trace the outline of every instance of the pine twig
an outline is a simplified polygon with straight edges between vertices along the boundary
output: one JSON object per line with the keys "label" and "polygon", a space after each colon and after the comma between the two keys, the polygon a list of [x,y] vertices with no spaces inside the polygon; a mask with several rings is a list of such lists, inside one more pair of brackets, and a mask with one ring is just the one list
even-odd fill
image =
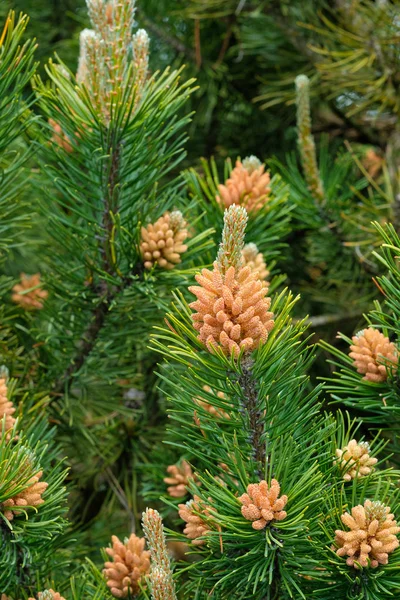
{"label": "pine twig", "polygon": [[303,75],[299,75],[296,79],[297,126],[299,150],[304,174],[308,187],[317,204],[321,205],[325,204],[325,195],[323,186],[318,167],[315,145],[311,129],[310,101],[309,94],[309,80],[307,76]]}
{"label": "pine twig", "polygon": [[258,393],[256,385],[252,372],[252,362],[250,358],[245,358],[242,363],[242,374],[239,376],[238,381],[243,393],[242,407],[244,415],[248,416],[250,442],[252,447],[253,457],[257,465],[256,470],[256,474],[261,480],[263,477],[263,473],[265,465],[266,455],[265,444],[262,439],[265,431],[264,423],[264,419],[259,409],[258,398]]}
{"label": "pine twig", "polygon": [[84,364],[87,357],[89,356],[95,345],[99,334],[105,322],[109,307],[114,297],[113,293],[107,293],[99,305],[94,310],[92,320],[83,334],[78,346],[78,351],[75,357],[63,374],[56,382],[53,389],[55,397],[63,392],[70,384],[74,377],[80,370]]}

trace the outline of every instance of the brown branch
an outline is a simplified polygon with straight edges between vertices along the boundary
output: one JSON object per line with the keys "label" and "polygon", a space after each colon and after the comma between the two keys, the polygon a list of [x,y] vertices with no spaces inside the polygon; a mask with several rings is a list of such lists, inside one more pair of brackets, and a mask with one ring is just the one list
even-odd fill
{"label": "brown branch", "polygon": [[[54,394],[54,399],[68,389],[70,383],[83,366],[86,359],[91,353],[97,341],[100,332],[105,322],[109,308],[116,295],[125,287],[127,281],[123,281],[119,287],[112,289],[103,281],[99,287],[99,296],[101,300],[92,313],[92,317],[78,344],[77,353],[69,366],[55,383],[53,390]],[[109,245],[112,233],[113,223],[110,213],[118,211],[118,205],[114,197],[118,179],[120,159],[120,143],[115,148],[109,147],[109,153],[111,160],[106,185],[106,192],[103,200],[104,208],[101,225],[104,233],[101,241],[100,252],[102,259],[102,265],[105,272],[110,275],[114,275],[115,269],[111,259]]]}
{"label": "brown branch", "polygon": [[214,69],[221,65],[228,49],[230,40],[232,36],[233,32],[234,25],[236,21],[236,17],[232,14],[228,20],[228,25],[218,57],[213,66]]}
{"label": "brown branch", "polygon": [[85,360],[89,356],[95,345],[100,331],[104,325],[110,304],[114,297],[111,293],[105,296],[95,309],[93,313],[93,319],[89,324],[82,336],[78,346],[77,354],[69,366],[55,384],[53,389],[55,396],[60,395],[69,385],[74,377],[80,370],[84,364]]}
{"label": "brown branch", "polygon": [[242,406],[244,415],[248,417],[249,431],[249,438],[252,448],[252,456],[256,464],[255,473],[261,480],[265,467],[266,453],[265,444],[262,439],[265,431],[265,420],[259,408],[258,392],[251,368],[252,366],[252,360],[248,358],[243,360],[242,367],[242,373],[238,380],[242,390],[243,394]]}
{"label": "brown branch", "polygon": [[120,144],[118,143],[115,148],[109,148],[109,152],[111,155],[111,163],[106,185],[107,191],[103,202],[104,204],[104,210],[102,220],[102,228],[104,232],[103,241],[103,245],[100,250],[102,257],[104,271],[111,275],[114,274],[114,267],[110,255],[110,250],[109,245],[112,234],[113,224],[111,213],[117,212],[118,206],[114,204],[114,195],[118,180],[118,176],[120,159]]}

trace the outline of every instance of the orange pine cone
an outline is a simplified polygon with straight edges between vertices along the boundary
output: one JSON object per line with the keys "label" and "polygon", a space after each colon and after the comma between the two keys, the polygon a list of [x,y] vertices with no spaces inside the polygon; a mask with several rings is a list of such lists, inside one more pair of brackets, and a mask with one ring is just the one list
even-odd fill
{"label": "orange pine cone", "polygon": [[226,208],[234,204],[245,206],[248,212],[258,211],[267,203],[271,189],[269,188],[270,176],[268,172],[264,172],[265,166],[255,157],[249,157],[242,162],[237,159],[235,167],[224,184],[219,184],[218,187],[219,194],[216,198],[217,202],[221,204]]}
{"label": "orange pine cone", "polygon": [[11,289],[13,290],[12,299],[15,303],[19,304],[26,310],[39,310],[43,308],[43,302],[48,296],[48,291],[41,289],[41,281],[39,273],[29,276],[22,272],[20,276],[21,280],[22,281]]}
{"label": "orange pine cone", "polygon": [[205,544],[205,540],[200,538],[205,536],[211,529],[206,520],[209,515],[208,511],[209,507],[205,506],[200,498],[195,495],[192,500],[189,501],[185,504],[178,504],[179,515],[186,523],[184,534],[192,541],[193,545],[197,545],[199,546]]}
{"label": "orange pine cone", "polygon": [[133,532],[123,543],[119,540],[117,536],[112,536],[112,548],[106,548],[105,550],[112,560],[105,563],[103,573],[107,581],[107,585],[110,589],[112,595],[116,598],[127,598],[129,593],[134,596],[140,591],[139,582],[150,570],[150,552],[145,550],[145,539],[137,537]]}
{"label": "orange pine cone", "polygon": [[144,263],[145,269],[150,269],[155,265],[165,269],[171,269],[181,262],[181,255],[187,250],[187,246],[183,243],[188,236],[187,224],[180,211],[174,211],[171,213],[167,212],[154,223],[141,228],[141,237],[140,248]]}
{"label": "orange pine cone", "polygon": [[247,352],[254,350],[262,343],[266,342],[269,333],[273,327],[273,315],[269,310],[271,302],[270,298],[266,297],[267,289],[256,273],[251,271],[250,267],[243,267],[237,270],[231,265],[224,275],[215,261],[213,271],[203,269],[201,274],[196,274],[196,279],[200,286],[192,286],[188,289],[198,298],[189,305],[195,312],[192,316],[195,329],[199,331],[199,340],[205,344],[209,351],[213,352],[216,348],[221,348],[225,354],[233,353],[236,358],[242,349]]}
{"label": "orange pine cone", "polygon": [[[11,436],[10,431],[14,426],[16,420],[13,416],[16,410],[12,402],[8,400],[7,395],[7,384],[5,378],[0,378],[0,429],[5,415],[5,430],[6,440],[8,441]],[[1,430],[0,433],[1,436]]]}
{"label": "orange pine cone", "polygon": [[359,505],[351,509],[351,514],[347,513],[341,514],[341,519],[350,531],[337,530],[333,548],[338,556],[343,557],[347,556],[346,562],[348,566],[358,569],[365,567],[377,568],[381,564],[386,565],[390,554],[400,545],[397,536],[400,532],[400,528],[394,519],[394,515],[390,513],[390,508],[378,501],[373,502],[366,500],[363,505]]}
{"label": "orange pine cone", "polygon": [[264,529],[269,522],[273,520],[281,521],[288,515],[283,509],[286,504],[288,499],[286,495],[279,496],[280,492],[280,486],[277,480],[272,479],[270,487],[264,479],[257,484],[249,484],[247,487],[247,493],[242,495],[239,499],[242,504],[241,511],[243,516],[252,522],[252,527],[257,530]]}
{"label": "orange pine cone", "polygon": [[164,478],[164,482],[168,485],[167,491],[171,497],[184,497],[187,493],[187,487],[191,480],[195,480],[196,478],[188,462],[183,459],[179,465],[171,465],[167,467],[167,470],[169,477]]}
{"label": "orange pine cone", "polygon": [[[29,479],[27,487],[13,497],[6,500],[0,505],[1,510],[4,512],[4,515],[9,521],[22,512],[17,508],[22,507],[37,507],[44,503],[42,495],[49,485],[45,482],[40,482],[43,473],[41,471]],[[25,464],[25,469],[29,467],[28,460]]]}
{"label": "orange pine cone", "polygon": [[363,379],[373,382],[382,382],[386,380],[388,375],[388,366],[393,372],[397,371],[398,357],[398,352],[396,346],[385,336],[379,331],[371,327],[361,331],[352,338],[353,343],[350,347],[351,351],[349,355],[354,361],[354,365],[359,373],[364,375]]}

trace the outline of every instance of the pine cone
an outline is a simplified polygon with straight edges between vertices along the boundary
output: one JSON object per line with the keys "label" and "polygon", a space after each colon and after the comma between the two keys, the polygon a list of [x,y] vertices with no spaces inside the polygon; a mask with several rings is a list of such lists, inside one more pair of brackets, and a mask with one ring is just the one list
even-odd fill
{"label": "pine cone", "polygon": [[171,465],[167,467],[167,471],[171,476],[164,478],[164,482],[170,486],[166,489],[171,497],[184,497],[187,493],[187,487],[190,481],[196,479],[190,466],[185,460],[182,460],[179,466],[177,465]]}
{"label": "pine cone", "polygon": [[388,368],[394,372],[397,371],[398,355],[397,349],[393,343],[379,331],[371,327],[361,331],[352,338],[353,343],[350,347],[351,351],[349,355],[354,361],[354,365],[359,373],[364,375],[363,379],[373,382],[382,382],[386,380],[388,375]]}
{"label": "pine cone", "polygon": [[[217,418],[230,419],[230,415],[222,409],[218,408],[211,404],[201,398],[198,397],[193,399],[195,403],[206,411],[212,416]],[[221,399],[225,399],[225,394],[220,390],[216,395],[214,391],[209,385],[204,385],[203,390],[209,394],[216,396]]]}
{"label": "pine cone", "polygon": [[[26,310],[39,310],[43,308],[43,302],[48,296],[48,292],[41,288],[40,274],[39,273],[29,276],[24,273],[21,273],[21,283],[16,285],[11,289],[13,290],[12,299],[15,303],[19,304]],[[30,289],[32,291],[25,291]]]}
{"label": "pine cone", "polygon": [[135,595],[140,591],[139,582],[149,571],[150,567],[150,552],[145,550],[145,539],[137,537],[133,532],[123,543],[119,540],[117,536],[112,536],[112,548],[105,548],[106,553],[112,558],[113,562],[105,562],[103,573],[107,581],[107,585],[110,589],[112,595],[117,598],[126,598],[128,594]]}
{"label": "pine cone", "polygon": [[[11,401],[8,400],[7,395],[7,384],[5,378],[0,378],[0,429],[2,425],[2,420],[5,415],[5,424],[6,440],[8,441],[11,436],[10,431],[14,426],[16,420],[13,416],[16,410]],[[1,435],[1,429],[0,432]]]}
{"label": "pine cone", "polygon": [[280,490],[280,486],[277,480],[273,479],[269,488],[267,481],[263,480],[258,484],[249,484],[247,487],[247,493],[242,495],[239,499],[243,505],[241,509],[242,515],[247,519],[253,522],[252,527],[257,530],[264,529],[267,524],[273,520],[281,521],[287,516],[287,512],[283,511],[288,499],[286,495],[282,495],[279,499]]}
{"label": "pine cone", "polygon": [[172,269],[177,264],[181,262],[181,254],[187,250],[187,246],[182,243],[188,236],[187,224],[180,211],[175,211],[171,213],[167,212],[154,223],[141,228],[141,241],[140,246],[145,268],[150,269],[155,265],[168,270]]}
{"label": "pine cone", "polygon": [[269,172],[264,172],[265,166],[255,157],[249,157],[242,162],[237,159],[235,167],[224,185],[219,183],[218,188],[219,194],[216,198],[217,202],[224,205],[225,209],[234,204],[242,205],[250,212],[260,210],[267,202],[271,190],[269,186],[270,180]]}
{"label": "pine cone", "polygon": [[257,273],[260,279],[260,280],[264,281],[267,286],[270,284],[264,280],[269,276],[269,271],[267,270],[265,261],[262,253],[258,251],[257,245],[253,243],[250,243],[245,245],[242,251],[243,266],[247,266],[253,271]]}
{"label": "pine cone", "polygon": [[342,449],[336,449],[336,456],[340,459],[336,461],[343,472],[344,470],[343,479],[346,481],[351,481],[352,479],[364,477],[370,474],[374,469],[374,465],[379,461],[369,455],[370,449],[368,442],[362,442],[358,443],[354,438]]}
{"label": "pine cone", "polygon": [[204,505],[201,499],[196,495],[189,501],[185,504],[178,504],[179,515],[186,523],[184,534],[192,541],[193,545],[197,545],[199,546],[205,544],[205,540],[200,538],[206,535],[211,529],[206,520],[209,516],[209,507]]}
{"label": "pine cone", "polygon": [[198,339],[206,345],[208,350],[212,352],[217,348],[221,348],[226,355],[233,353],[236,358],[242,349],[248,352],[256,349],[261,343],[265,343],[269,333],[273,327],[273,314],[268,312],[271,302],[270,298],[266,297],[267,290],[256,274],[247,267],[240,268],[236,274],[234,266],[229,267],[224,275],[215,261],[213,271],[203,269],[201,274],[195,275],[200,287],[192,286],[188,288],[198,299],[189,306],[196,311],[192,316],[195,329],[200,332]]}
{"label": "pine cone", "polygon": [[389,514],[391,509],[380,502],[373,502],[366,500],[363,505],[359,505],[351,509],[351,515],[347,512],[340,516],[342,521],[351,531],[336,530],[336,534],[334,550],[339,557],[349,556],[346,560],[347,565],[355,568],[368,567],[376,568],[380,564],[388,565],[388,556],[400,545],[396,536],[400,531],[393,514]]}
{"label": "pine cone", "polygon": [[[13,520],[14,516],[18,516],[22,512],[16,507],[37,507],[44,503],[42,495],[49,485],[45,482],[40,482],[43,473],[40,471],[29,479],[29,481],[25,484],[27,487],[14,496],[4,501],[1,505],[1,510],[3,511],[4,515],[9,521]],[[30,466],[27,460],[23,468],[24,470],[30,467]]]}

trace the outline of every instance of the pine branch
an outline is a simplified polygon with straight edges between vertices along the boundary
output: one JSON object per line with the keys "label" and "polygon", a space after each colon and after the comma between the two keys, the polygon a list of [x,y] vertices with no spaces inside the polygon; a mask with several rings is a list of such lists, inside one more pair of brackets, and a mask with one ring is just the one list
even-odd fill
{"label": "pine branch", "polygon": [[266,454],[265,445],[262,439],[264,434],[264,418],[259,409],[257,385],[252,373],[253,360],[250,358],[245,358],[242,364],[242,374],[239,376],[238,381],[243,392],[242,409],[244,414],[248,416],[249,427],[250,433],[249,433],[252,449],[253,447],[253,458],[257,465],[254,473],[262,480],[265,464]]}
{"label": "pine branch", "polygon": [[296,88],[297,118],[298,145],[304,174],[309,190],[317,205],[325,205],[326,201],[323,183],[320,176],[316,154],[315,144],[311,128],[310,100],[309,85],[309,79],[304,75],[298,75],[295,80]]}
{"label": "pine branch", "polygon": [[95,345],[101,330],[104,325],[110,305],[116,294],[109,292],[104,297],[102,301],[93,312],[93,318],[84,333],[78,345],[78,351],[74,359],[54,386],[54,391],[55,397],[67,391],[72,381],[83,366],[88,356],[89,356]]}
{"label": "pine branch", "polygon": [[115,270],[109,255],[109,243],[112,235],[113,223],[111,212],[115,213],[118,212],[118,206],[114,206],[113,200],[117,184],[118,184],[118,176],[120,163],[121,147],[119,142],[114,149],[110,147],[109,151],[111,154],[111,161],[110,170],[107,183],[107,193],[103,201],[104,203],[104,210],[102,220],[102,226],[105,232],[102,251],[103,259],[103,265],[104,269],[108,274],[113,275]]}
{"label": "pine branch", "polygon": [[219,53],[218,57],[216,61],[213,65],[214,69],[218,68],[222,63],[229,47],[230,42],[237,19],[235,15],[230,15],[227,20],[227,27]]}
{"label": "pine branch", "polygon": [[[82,337],[78,345],[79,350],[72,362],[61,377],[55,384],[55,393],[60,394],[63,390],[67,391],[71,382],[83,366],[87,357],[90,355],[95,345],[101,330],[105,323],[109,307],[116,296],[123,288],[120,287],[112,291],[105,286],[103,281],[101,287],[106,290],[102,297],[102,300],[94,310],[92,319]],[[120,156],[120,144],[118,144],[115,149],[110,149],[111,155],[111,162],[107,185],[108,192],[103,199],[104,207],[102,219],[102,227],[104,231],[103,245],[101,249],[104,271],[110,275],[114,275],[114,268],[111,262],[109,254],[109,242],[112,234],[113,222],[111,216],[111,210],[116,211],[117,207],[113,206],[113,201],[115,190],[118,180],[118,176]]]}

